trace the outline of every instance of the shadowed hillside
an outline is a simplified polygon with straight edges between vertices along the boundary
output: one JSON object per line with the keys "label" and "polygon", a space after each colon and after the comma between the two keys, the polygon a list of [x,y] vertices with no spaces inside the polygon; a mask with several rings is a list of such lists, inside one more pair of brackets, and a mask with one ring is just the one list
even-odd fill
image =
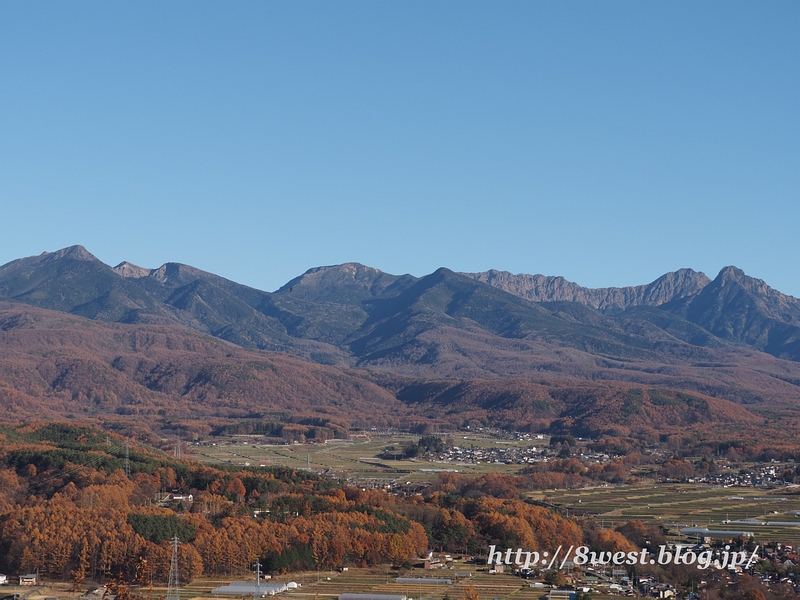
{"label": "shadowed hillside", "polygon": [[11,420],[76,418],[101,421],[136,421],[141,428],[157,429],[176,422],[206,422],[196,431],[208,431],[212,422],[278,420],[323,428],[330,435],[347,435],[347,427],[432,425],[445,423],[450,427],[483,423],[515,429],[573,431],[584,434],[641,434],[656,427],[666,431],[688,430],[719,422],[745,425],[761,418],[730,402],[662,388],[658,397],[668,399],[659,404],[648,387],[634,410],[625,408],[631,390],[643,389],[619,382],[583,382],[567,379],[424,380],[381,373],[322,366],[280,353],[246,350],[181,327],[102,323],[20,304],[0,303],[0,419]]}

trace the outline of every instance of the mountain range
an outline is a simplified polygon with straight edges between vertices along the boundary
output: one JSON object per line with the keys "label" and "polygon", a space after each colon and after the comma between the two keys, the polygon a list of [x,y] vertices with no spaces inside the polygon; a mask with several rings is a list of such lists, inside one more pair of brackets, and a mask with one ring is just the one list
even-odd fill
{"label": "mountain range", "polygon": [[[171,262],[153,270],[124,262],[112,269],[79,245],[54,252],[16,260],[0,267],[0,298],[18,308],[20,303],[96,321],[135,327],[187,328],[249,350],[285,353],[365,379],[409,405],[416,389],[432,412],[436,397],[423,382],[471,382],[470,389],[482,386],[509,391],[509,381],[526,382],[602,381],[687,391],[755,407],[763,413],[794,411],[800,398],[800,302],[733,267],[726,267],[713,280],[689,268],[666,274],[649,284],[635,287],[588,289],[560,278],[502,272],[456,273],[443,267],[426,276],[393,275],[356,263],[310,269],[271,294],[186,265]],[[546,414],[548,420],[565,415],[563,406]]]}

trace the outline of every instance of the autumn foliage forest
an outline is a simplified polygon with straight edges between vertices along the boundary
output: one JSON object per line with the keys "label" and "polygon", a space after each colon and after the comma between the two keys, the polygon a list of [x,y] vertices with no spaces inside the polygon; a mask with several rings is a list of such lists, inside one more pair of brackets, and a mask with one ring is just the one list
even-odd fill
{"label": "autumn foliage forest", "polygon": [[[580,541],[583,535],[580,525],[544,508],[528,505],[519,499],[514,479],[490,475],[467,484],[456,477],[443,477],[432,494],[402,498],[379,490],[362,490],[305,472],[285,469],[219,469],[170,458],[160,452],[137,445],[129,450],[129,477],[122,468],[125,450],[120,439],[93,429],[70,425],[51,424],[42,426],[7,426],[2,429],[3,452],[0,458],[0,568],[8,572],[34,572],[60,580],[106,579],[121,576],[127,581],[143,583],[166,580],[170,568],[170,538],[177,535],[181,542],[180,559],[181,579],[186,582],[200,575],[240,575],[259,558],[271,573],[318,566],[328,568],[346,565],[407,564],[429,547],[462,552],[477,552],[488,543],[517,544],[533,549]],[[172,489],[193,495],[193,502],[156,502]]]}
{"label": "autumn foliage forest", "polygon": [[[139,442],[126,446],[121,436],[77,424],[0,425],[0,570],[9,573],[34,572],[59,580],[73,581],[122,579],[144,585],[168,579],[173,535],[180,539],[180,579],[185,582],[201,575],[234,576],[245,574],[257,559],[272,573],[312,568],[334,568],[346,565],[368,566],[383,563],[409,566],[428,548],[467,555],[485,555],[489,545],[542,551],[562,545],[588,544],[597,549],[629,551],[664,538],[660,529],[633,521],[615,530],[602,530],[590,517],[566,519],[552,510],[523,501],[526,490],[578,486],[595,481],[631,482],[631,469],[650,460],[636,451],[591,469],[569,454],[569,436],[556,442],[564,457],[531,466],[515,476],[488,474],[476,479],[444,472],[421,494],[392,494],[380,489],[365,490],[305,471],[282,468],[216,468],[173,457]],[[663,477],[680,478],[713,468],[713,459],[692,463],[675,457],[655,466]],[[595,442],[598,448],[615,441],[608,439]]]}

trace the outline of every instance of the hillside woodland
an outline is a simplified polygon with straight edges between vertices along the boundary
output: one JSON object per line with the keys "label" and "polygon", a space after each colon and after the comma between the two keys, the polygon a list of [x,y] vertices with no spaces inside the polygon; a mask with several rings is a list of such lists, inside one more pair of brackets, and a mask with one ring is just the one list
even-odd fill
{"label": "hillside woodland", "polygon": [[[489,540],[524,544],[534,549],[556,543],[577,543],[583,536],[580,526],[546,509],[521,503],[513,481],[491,476],[468,483],[468,498],[453,495],[457,481],[447,481],[429,496],[399,497],[380,490],[364,491],[306,472],[283,469],[220,470],[187,461],[177,461],[139,444],[129,449],[130,477],[122,469],[125,449],[119,437],[81,426],[56,425],[3,427],[0,465],[0,568],[8,572],[38,572],[52,578],[80,582],[85,578],[101,580],[119,576],[130,582],[164,581],[168,575],[171,537],[180,538],[182,581],[201,575],[241,575],[259,558],[270,572],[280,573],[291,569],[384,563],[405,564],[415,559],[432,544],[447,549],[477,552]],[[170,502],[165,491],[181,490],[181,500]]]}
{"label": "hillside woodland", "polygon": [[292,440],[346,438],[352,428],[393,427],[421,432],[472,426],[490,426],[526,431],[546,431],[596,437],[636,438],[642,444],[665,435],[694,435],[713,440],[770,438],[775,445],[795,443],[785,425],[795,420],[788,401],[738,403],[702,393],[616,381],[587,381],[567,378],[423,379],[383,372],[321,365],[282,353],[244,349],[179,326],[105,323],[16,303],[0,303],[0,418],[10,421],[41,419],[90,421],[107,426],[192,438],[207,435],[227,423],[241,424],[246,432],[257,429]]}

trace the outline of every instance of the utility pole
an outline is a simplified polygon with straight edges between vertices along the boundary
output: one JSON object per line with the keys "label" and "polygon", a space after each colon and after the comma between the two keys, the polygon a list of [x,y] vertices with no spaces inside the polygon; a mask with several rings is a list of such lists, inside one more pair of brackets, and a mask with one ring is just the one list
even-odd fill
{"label": "utility pole", "polygon": [[257,600],[257,598],[260,598],[260,570],[261,566],[259,560],[257,560],[256,565],[256,584],[253,595],[253,600]]}
{"label": "utility pole", "polygon": [[130,478],[130,472],[129,449],[129,440],[126,439],[125,448],[125,457],[124,466],[126,477]]}
{"label": "utility pole", "polygon": [[179,574],[178,557],[178,538],[176,534],[172,541],[172,554],[169,577],[168,590],[164,600],[180,600]]}

